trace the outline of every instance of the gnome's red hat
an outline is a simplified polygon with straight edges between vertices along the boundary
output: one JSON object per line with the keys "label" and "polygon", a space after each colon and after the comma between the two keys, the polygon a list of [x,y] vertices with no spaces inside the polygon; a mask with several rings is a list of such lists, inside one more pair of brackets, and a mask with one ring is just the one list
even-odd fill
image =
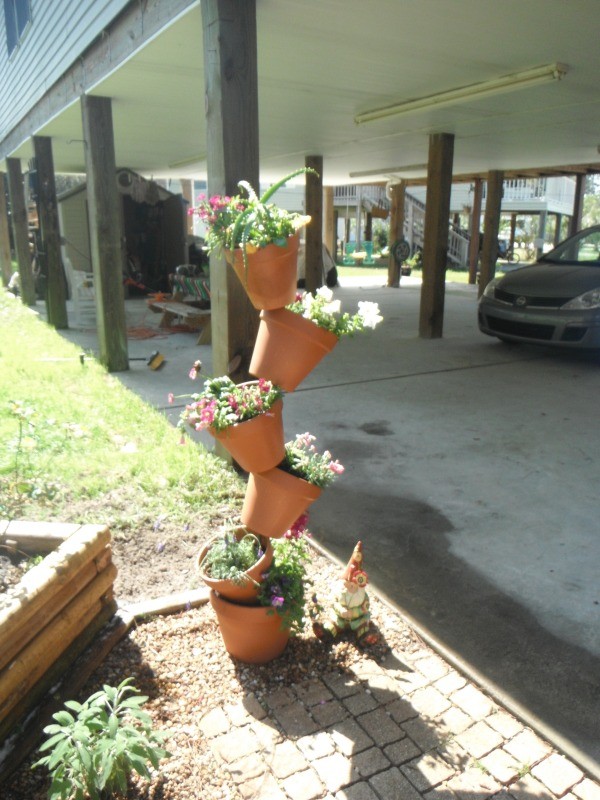
{"label": "gnome's red hat", "polygon": [[367,573],[363,569],[362,541],[358,541],[354,549],[351,557],[344,571],[341,576],[343,580],[358,584],[360,586],[366,586],[368,579]]}

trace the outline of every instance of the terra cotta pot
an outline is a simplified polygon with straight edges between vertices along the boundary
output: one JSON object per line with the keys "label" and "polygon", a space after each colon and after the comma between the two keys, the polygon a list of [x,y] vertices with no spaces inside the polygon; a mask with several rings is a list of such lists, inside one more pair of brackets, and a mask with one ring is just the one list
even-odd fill
{"label": "terra cotta pot", "polygon": [[297,234],[288,238],[286,246],[282,247],[275,244],[270,244],[253,252],[247,252],[247,264],[244,264],[242,248],[225,252],[226,259],[232,266],[243,286],[253,306],[257,309],[273,309],[283,307],[293,302],[296,294],[297,278],[297,261],[299,242],[299,237]]}
{"label": "terra cotta pot", "polygon": [[331,332],[320,327],[310,320],[285,308],[261,311],[260,322],[249,371],[253,375],[270,380],[289,392],[293,391],[324,357],[328,353],[337,345],[339,338]]}
{"label": "terra cotta pot", "polygon": [[216,613],[222,637],[227,651],[233,656],[243,662],[255,664],[267,663],[282,654],[289,640],[289,629],[282,628],[280,616],[268,607],[241,605],[226,600],[211,590],[209,597],[212,606]]}
{"label": "terra cotta pot", "polygon": [[[212,578],[203,568],[203,562],[211,546],[223,537],[217,536],[209,540],[203,547],[198,556],[197,563],[201,578],[209,588],[218,592],[220,596],[233,602],[248,604],[255,603],[260,588],[261,576],[268,570],[272,563],[274,554],[272,544],[268,537],[258,536],[263,554],[251,568],[247,569],[240,581]],[[238,541],[250,532],[244,528],[240,527],[234,531],[236,537]]]}
{"label": "terra cotta pot", "polygon": [[273,404],[270,410],[248,420],[234,424],[220,432],[208,427],[209,432],[225,447],[242,469],[248,472],[263,472],[272,468],[282,461],[285,455],[285,446],[282,413],[283,404],[281,398]]}
{"label": "terra cotta pot", "polygon": [[320,488],[279,468],[275,468],[262,473],[253,473],[249,474],[241,517],[242,522],[250,531],[272,538],[280,538],[321,494]]}

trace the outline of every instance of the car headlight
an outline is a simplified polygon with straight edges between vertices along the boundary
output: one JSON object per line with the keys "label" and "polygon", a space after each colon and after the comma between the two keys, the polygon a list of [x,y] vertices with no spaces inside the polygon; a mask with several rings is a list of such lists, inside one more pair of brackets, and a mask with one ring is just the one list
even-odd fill
{"label": "car headlight", "polygon": [[494,278],[487,284],[483,292],[483,296],[488,297],[494,297],[495,288],[499,282],[501,278]]}
{"label": "car headlight", "polygon": [[597,308],[600,308],[600,287],[598,287],[582,294],[579,296],[574,298],[561,307],[565,310],[585,310]]}

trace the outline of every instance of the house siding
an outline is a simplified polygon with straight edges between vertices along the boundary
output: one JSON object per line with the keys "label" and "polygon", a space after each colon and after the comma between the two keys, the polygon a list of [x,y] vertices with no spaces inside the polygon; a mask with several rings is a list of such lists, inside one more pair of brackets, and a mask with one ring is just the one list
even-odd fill
{"label": "house siding", "polygon": [[6,41],[6,27],[4,11],[0,6],[0,113],[0,141],[4,138],[27,112],[51,87],[89,45],[101,34],[104,29],[128,4],[128,0],[93,0],[89,3],[78,0],[30,0],[31,10],[31,24],[21,41],[9,58]]}

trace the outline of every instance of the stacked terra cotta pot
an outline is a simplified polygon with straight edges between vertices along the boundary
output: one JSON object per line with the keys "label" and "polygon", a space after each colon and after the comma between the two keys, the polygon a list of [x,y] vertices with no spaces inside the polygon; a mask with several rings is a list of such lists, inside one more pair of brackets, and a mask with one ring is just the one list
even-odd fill
{"label": "stacked terra cotta pot", "polygon": [[[248,663],[264,663],[280,656],[288,643],[289,631],[282,627],[280,616],[256,600],[260,579],[273,559],[272,539],[279,539],[289,530],[321,492],[320,488],[280,468],[286,454],[282,414],[283,402],[280,398],[268,411],[218,432],[209,429],[249,476],[241,514],[242,525],[233,532],[238,539],[250,534],[260,541],[261,560],[250,575],[234,582],[215,582],[201,569],[210,541],[200,554],[201,576],[210,588],[210,601],[216,613],[226,648],[231,655]],[[265,380],[291,393],[321,360],[338,342],[337,336],[286,308],[296,299],[298,234],[289,238],[286,247],[271,244],[243,257],[240,249],[225,254],[243,285],[253,306],[260,311],[260,323],[249,371],[258,381]]]}

